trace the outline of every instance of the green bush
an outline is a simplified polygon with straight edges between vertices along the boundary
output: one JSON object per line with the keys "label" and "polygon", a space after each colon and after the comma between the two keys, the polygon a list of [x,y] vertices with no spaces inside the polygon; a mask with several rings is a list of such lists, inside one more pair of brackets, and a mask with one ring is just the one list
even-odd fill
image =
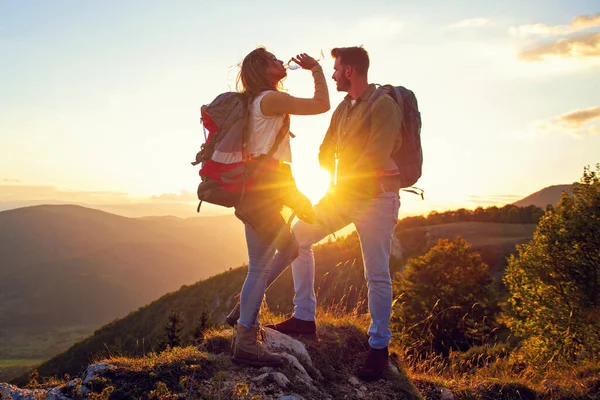
{"label": "green bush", "polygon": [[488,267],[481,259],[480,255],[472,250],[471,245],[462,238],[458,237],[453,240],[441,239],[423,256],[410,260],[403,273],[398,274],[394,282],[394,289],[396,296],[392,322],[394,331],[398,332],[403,343],[414,348],[420,353],[434,352],[446,355],[452,350],[464,351],[472,346],[490,342],[490,334],[497,326],[494,316],[497,310],[497,296],[491,285],[492,279],[488,272]]}
{"label": "green bush", "polygon": [[523,338],[522,353],[531,365],[543,366],[552,361],[572,362],[579,359],[590,357],[600,351],[600,166],[596,165],[596,172],[586,167],[580,183],[574,185],[572,198],[564,193],[555,210],[549,209],[540,221],[531,243],[518,246],[518,255],[510,257],[504,280],[510,292],[507,322],[513,333]]}

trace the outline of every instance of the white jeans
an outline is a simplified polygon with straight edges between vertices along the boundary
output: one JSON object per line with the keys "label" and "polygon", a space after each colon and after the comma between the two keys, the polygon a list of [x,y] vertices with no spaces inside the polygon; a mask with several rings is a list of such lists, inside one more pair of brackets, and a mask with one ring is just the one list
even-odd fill
{"label": "white jeans", "polygon": [[[371,321],[369,332],[369,343],[372,348],[379,349],[387,347],[391,336],[389,325],[392,303],[392,286],[389,268],[389,260],[393,232],[398,219],[400,203],[398,193],[388,192],[368,200],[353,201],[342,205],[322,202],[315,206],[318,223],[309,224],[299,220],[292,229],[300,246],[299,255],[292,263],[295,294],[294,301],[294,317],[303,320],[314,320],[316,312],[316,298],[314,290],[315,266],[312,245],[334,232],[352,223],[355,224],[360,241],[366,278],[368,285],[368,302]],[[267,282],[267,287],[280,275],[287,266],[288,261],[276,253]]]}

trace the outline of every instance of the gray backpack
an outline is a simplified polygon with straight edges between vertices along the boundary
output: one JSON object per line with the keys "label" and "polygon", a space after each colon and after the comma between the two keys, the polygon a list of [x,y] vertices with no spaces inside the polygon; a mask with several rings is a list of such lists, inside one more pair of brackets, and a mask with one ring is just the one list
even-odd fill
{"label": "gray backpack", "polygon": [[[245,153],[245,145],[248,139],[247,134],[247,125],[250,97],[244,94],[236,92],[225,92],[216,97],[211,103],[201,107],[201,120],[204,130],[205,140],[192,165],[201,164],[200,175],[202,180],[198,187],[197,193],[200,201],[198,212],[203,201],[226,207],[233,207],[239,204],[254,173],[261,167],[260,163],[248,164],[248,158]],[[289,116],[285,121],[268,156],[273,154],[289,130]]]}
{"label": "gray backpack", "polygon": [[[402,144],[399,150],[391,155],[399,169],[401,188],[413,188],[422,174],[423,154],[421,144],[421,115],[419,111],[416,97],[413,92],[402,86],[383,85],[377,88],[375,92],[369,97],[368,104],[371,105],[382,95],[387,94],[403,109],[403,123],[401,129],[398,133],[402,138]],[[414,190],[406,190],[412,192]],[[416,193],[422,195],[422,190],[421,193]]]}

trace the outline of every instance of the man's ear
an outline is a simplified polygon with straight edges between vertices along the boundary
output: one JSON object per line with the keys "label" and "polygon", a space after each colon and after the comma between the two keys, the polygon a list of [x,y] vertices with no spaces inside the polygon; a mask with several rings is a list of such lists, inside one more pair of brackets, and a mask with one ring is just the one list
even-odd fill
{"label": "man's ear", "polygon": [[345,74],[346,78],[350,78],[354,71],[353,67],[349,66],[346,66],[345,69]]}

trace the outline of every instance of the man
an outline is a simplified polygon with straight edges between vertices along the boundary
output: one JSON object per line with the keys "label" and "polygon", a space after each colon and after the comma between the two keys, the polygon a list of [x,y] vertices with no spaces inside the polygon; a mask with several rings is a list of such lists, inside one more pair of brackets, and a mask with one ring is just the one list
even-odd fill
{"label": "man", "polygon": [[[335,48],[330,52],[335,59],[333,79],[336,83],[337,90],[349,93],[333,113],[330,125],[320,149],[319,159],[322,166],[328,170],[334,178],[332,189],[315,207],[317,223],[311,224],[300,221],[292,227],[300,248],[298,257],[292,264],[295,293],[294,301],[295,307],[293,316],[289,319],[271,327],[284,333],[316,334],[315,314],[316,310],[316,297],[314,291],[314,274],[315,268],[312,246],[329,234],[354,222],[360,239],[366,277],[368,284],[368,301],[371,323],[368,333],[370,348],[366,361],[359,372],[359,377],[367,381],[381,379],[388,363],[388,345],[391,335],[389,324],[392,305],[392,287],[389,269],[389,260],[392,237],[397,220],[400,203],[398,193],[400,186],[397,168],[390,155],[402,145],[399,133],[402,121],[402,110],[392,98],[387,95],[380,96],[370,104],[369,99],[376,89],[376,85],[368,83],[369,55],[363,47]],[[284,257],[275,257],[268,285],[286,268]]]}

